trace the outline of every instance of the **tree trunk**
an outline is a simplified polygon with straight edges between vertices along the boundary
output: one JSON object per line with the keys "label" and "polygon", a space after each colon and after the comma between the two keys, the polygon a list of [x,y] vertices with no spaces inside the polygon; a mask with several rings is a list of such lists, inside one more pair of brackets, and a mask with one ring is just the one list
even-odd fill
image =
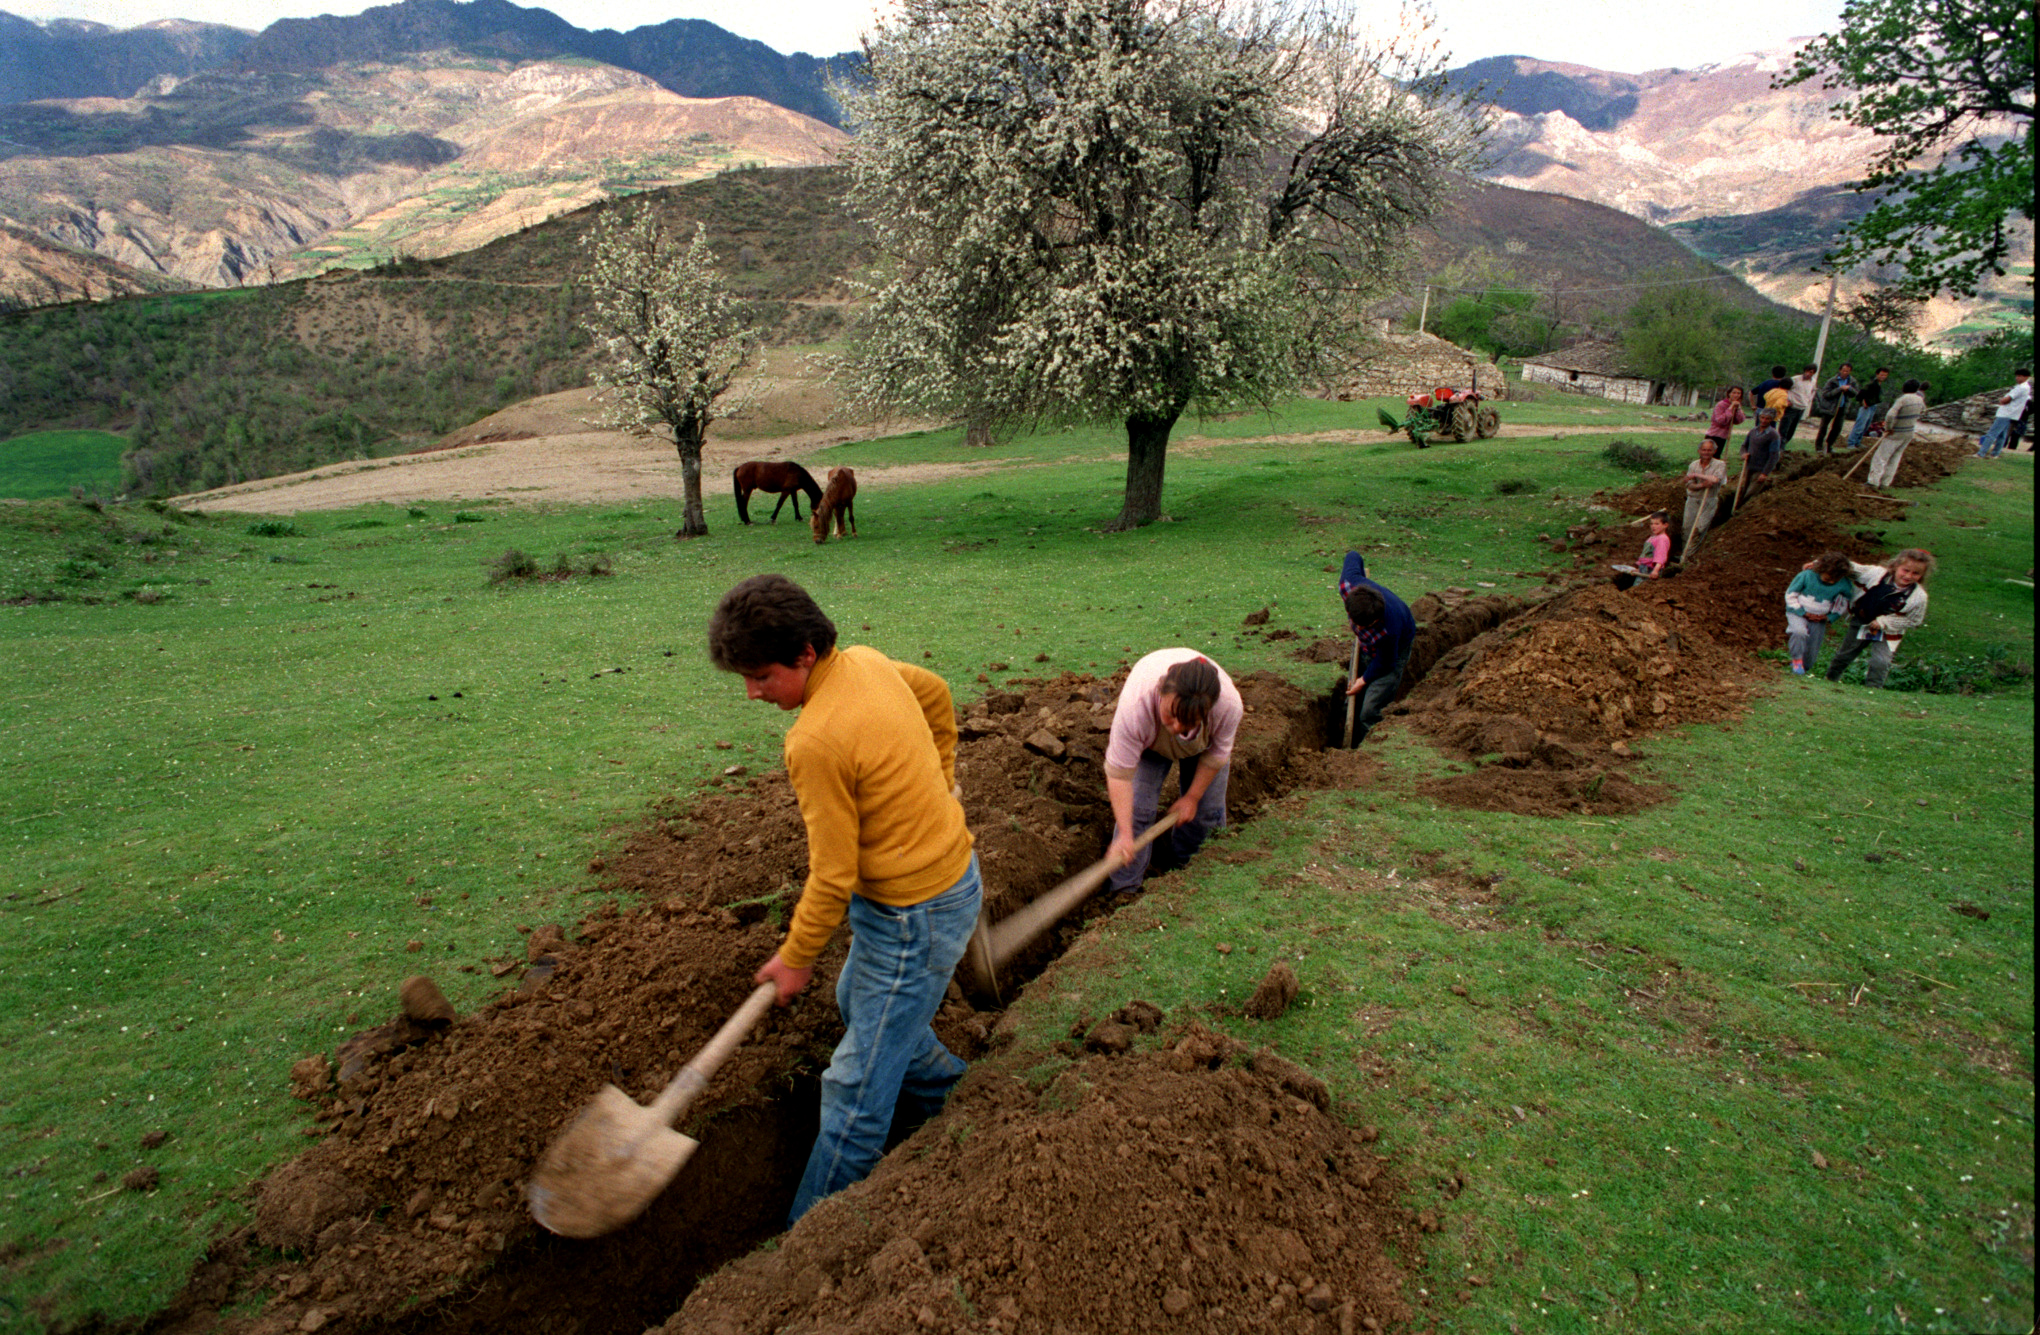
{"label": "tree trunk", "polygon": [[706,423],[698,422],[676,429],[676,447],[682,466],[684,507],[683,525],[675,534],[676,538],[704,537],[707,532],[701,486],[701,456]]}
{"label": "tree trunk", "polygon": [[1109,532],[1128,531],[1159,519],[1168,438],[1180,414],[1179,410],[1164,416],[1131,416],[1127,419],[1128,457],[1127,481],[1122,511],[1103,530]]}

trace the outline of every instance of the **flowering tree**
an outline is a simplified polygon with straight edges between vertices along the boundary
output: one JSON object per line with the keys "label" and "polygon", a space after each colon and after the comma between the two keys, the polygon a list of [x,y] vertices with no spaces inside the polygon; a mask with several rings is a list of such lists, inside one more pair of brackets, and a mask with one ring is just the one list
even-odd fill
{"label": "flowering tree", "polygon": [[868,80],[837,90],[858,136],[849,150],[853,201],[891,267],[846,364],[864,406],[942,412],[973,423],[1123,420],[1130,449],[1124,507],[1109,528],[1126,529],[1158,519],[1168,436],[1182,413],[1266,404],[1317,375],[1358,336],[1357,306],[1398,276],[1410,227],[1426,219],[1471,168],[1479,127],[1445,87],[1437,51],[1366,45],[1343,16],[1321,9],[1212,0],[906,0],[867,47]]}
{"label": "flowering tree", "polygon": [[606,210],[583,241],[592,253],[593,308],[582,324],[599,349],[593,372],[602,424],[643,436],[669,432],[683,466],[684,522],[676,537],[703,536],[707,531],[701,491],[701,450],[710,421],[738,410],[718,405],[741,371],[755,359],[761,343],[755,329],[746,325],[714,262],[700,224],[685,249],[677,246],[650,205],[641,205]]}

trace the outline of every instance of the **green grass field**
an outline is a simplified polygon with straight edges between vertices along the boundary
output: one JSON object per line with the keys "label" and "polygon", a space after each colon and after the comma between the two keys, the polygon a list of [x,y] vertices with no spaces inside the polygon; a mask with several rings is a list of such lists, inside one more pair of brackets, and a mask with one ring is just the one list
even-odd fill
{"label": "green grass field", "polygon": [[[1554,436],[1417,450],[1370,428],[1373,404],[1296,404],[1277,416],[1183,425],[1222,443],[1171,453],[1162,524],[1106,538],[1125,472],[1112,432],[1063,432],[970,452],[949,432],[839,447],[833,463],[1014,461],[994,472],[861,494],[858,539],[813,546],[804,525],[738,527],[729,498],[711,494],[707,540],[674,544],[672,506],[391,506],[270,521],[52,501],[0,509],[0,638],[8,679],[0,1042],[14,1076],[0,1100],[0,1324],[140,1317],[164,1302],[218,1231],[245,1217],[247,1184],[302,1144],[288,1064],[392,1013],[399,979],[430,970],[463,1009],[494,991],[485,963],[522,948],[515,928],[592,909],[584,868],[665,797],[690,794],[735,758],[774,765],[785,721],[707,666],[702,629],[715,597],[743,576],[778,569],[809,586],[851,639],[936,667],[966,700],[989,663],[1102,672],[1156,644],[1208,645],[1226,667],[1330,679],[1232,631],[1257,607],[1301,634],[1334,631],[1333,566],[1356,543],[1379,576],[1411,594],[1456,583],[1523,589],[1597,489],[1631,482],[1567,425],[1685,432],[1634,410],[1537,403]],[[1741,724],[1658,739],[1641,749],[1680,799],[1626,819],[1551,821],[1430,808],[1410,787],[1443,763],[1424,743],[1385,729],[1382,788],[1296,798],[1230,837],[1258,861],[1203,860],[1179,892],[1148,896],[1021,1010],[1024,1043],[1061,1038],[1072,1014],[1144,996],[1178,1012],[1224,1002],[1279,955],[1306,979],[1306,1002],[1274,1025],[1214,1020],[1307,1063],[1336,1088],[1344,1116],[1373,1123],[1442,1227],[1426,1260],[1427,1323],[1441,1329],[2026,1330],[2032,1322],[2032,697],[1885,694],[1784,678]],[[1904,653],[2033,652],[2031,460],[1962,471],[1921,501],[1893,538],[1941,552],[1931,620]],[[493,586],[487,565],[513,546],[548,564],[607,555],[613,576]],[[164,1174],[157,1192],[118,1191],[119,1176],[146,1159]]]}
{"label": "green grass field", "polygon": [[93,495],[109,497],[119,491],[122,479],[120,461],[129,444],[125,437],[98,430],[37,431],[0,442],[0,499],[30,500],[69,495],[75,487]]}

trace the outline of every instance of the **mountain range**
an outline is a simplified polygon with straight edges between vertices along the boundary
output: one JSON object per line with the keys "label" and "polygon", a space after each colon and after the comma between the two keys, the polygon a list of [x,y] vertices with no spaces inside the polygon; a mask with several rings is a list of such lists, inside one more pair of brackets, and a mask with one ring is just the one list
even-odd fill
{"label": "mountain range", "polygon": [[[259,33],[174,20],[126,30],[73,21],[38,24],[0,13],[0,303],[31,304],[136,291],[262,283],[397,257],[454,254],[609,194],[685,181],[744,165],[815,165],[833,161],[844,143],[829,78],[855,76],[861,55],[783,55],[697,19],[589,33],[546,11],[497,0],[405,0],[350,16],[281,20]],[[1775,297],[1805,307],[1824,293],[1811,268],[1835,223],[1868,203],[1846,189],[1872,151],[1871,137],[1831,117],[1825,93],[1770,86],[1789,47],[1715,65],[1630,75],[1516,55],[1477,61],[1451,73],[1494,107],[1491,182],[1605,206],[1661,229]],[[2029,278],[1982,302],[1942,304],[1925,333],[1971,328],[1992,309],[2031,316]]]}

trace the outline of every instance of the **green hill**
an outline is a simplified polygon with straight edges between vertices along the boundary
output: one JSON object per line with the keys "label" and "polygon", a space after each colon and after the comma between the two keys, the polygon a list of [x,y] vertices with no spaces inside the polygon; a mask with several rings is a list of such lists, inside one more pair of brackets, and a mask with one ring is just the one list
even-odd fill
{"label": "green hill", "polygon": [[124,437],[99,430],[67,430],[32,433],[0,441],[0,498],[25,500],[61,496],[76,488],[95,495],[112,495],[121,484],[121,459],[129,443]]}
{"label": "green hill", "polygon": [[[590,207],[447,260],[399,263],[267,288],[129,298],[0,316],[0,436],[47,429],[121,430],[132,440],[122,487],[145,494],[169,494],[357,458],[407,451],[515,401],[587,383],[581,241],[595,216]],[[646,195],[682,233],[703,222],[734,286],[773,342],[816,341],[839,331],[847,292],[841,276],[867,263],[868,252],[841,208],[841,174],[823,170],[736,172]]]}

